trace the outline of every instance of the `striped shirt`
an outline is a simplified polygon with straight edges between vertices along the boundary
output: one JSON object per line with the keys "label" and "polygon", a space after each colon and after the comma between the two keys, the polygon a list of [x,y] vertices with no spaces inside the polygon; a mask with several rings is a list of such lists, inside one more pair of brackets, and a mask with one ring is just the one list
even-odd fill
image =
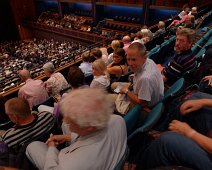
{"label": "striped shirt", "polygon": [[192,70],[196,65],[196,59],[194,55],[192,53],[191,49],[188,50],[183,52],[184,53],[178,54],[176,53],[172,61],[168,63],[168,64],[162,71],[164,75],[167,79],[168,80],[168,84],[172,84],[178,79],[187,71]]}
{"label": "striped shirt", "polygon": [[7,144],[9,148],[17,149],[18,148],[23,144],[26,142],[30,141],[30,139],[35,139],[48,132],[54,127],[54,118],[51,113],[47,112],[40,112],[42,113],[33,114],[33,115],[35,118],[33,122],[27,125],[19,126],[21,125],[16,125],[12,128],[8,129],[1,137],[2,141]]}

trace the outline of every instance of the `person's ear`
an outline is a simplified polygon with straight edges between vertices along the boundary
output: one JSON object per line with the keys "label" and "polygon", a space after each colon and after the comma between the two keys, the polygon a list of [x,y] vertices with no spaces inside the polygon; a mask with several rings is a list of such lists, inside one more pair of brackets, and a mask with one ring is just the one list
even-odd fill
{"label": "person's ear", "polygon": [[8,116],[12,122],[17,123],[18,121],[18,116],[17,116],[14,114],[9,114]]}
{"label": "person's ear", "polygon": [[89,132],[93,132],[96,131],[96,127],[91,127],[93,126],[87,128],[88,133]]}
{"label": "person's ear", "polygon": [[145,59],[147,59],[147,55],[146,55],[142,57]]}

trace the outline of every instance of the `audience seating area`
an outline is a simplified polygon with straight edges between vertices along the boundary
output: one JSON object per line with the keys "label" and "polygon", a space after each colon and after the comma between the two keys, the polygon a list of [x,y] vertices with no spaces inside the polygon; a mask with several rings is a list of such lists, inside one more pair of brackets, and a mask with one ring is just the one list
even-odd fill
{"label": "audience seating area", "polygon": [[[24,21],[24,25],[30,28],[67,36],[74,39],[70,42],[66,41],[62,42],[51,40],[39,40],[35,39],[30,41],[10,42],[0,44],[0,58],[3,62],[0,63],[0,91],[2,95],[7,96],[7,91],[15,87],[17,92],[21,84],[20,79],[17,73],[19,69],[28,69],[32,75],[32,78],[44,78],[42,66],[48,61],[52,61],[56,68],[56,72],[74,65],[79,65],[82,61],[82,53],[87,51],[94,57],[92,53],[94,49],[105,47],[106,51],[111,47],[110,42],[116,38],[120,40],[126,35],[131,36],[131,33],[135,33],[140,31],[141,27],[138,23],[140,22],[140,18],[134,18],[122,16],[115,16],[113,20],[107,19],[101,22],[94,27],[92,19],[87,16],[91,16],[90,11],[75,11],[79,16],[66,14],[62,19],[56,14],[47,12],[42,14],[37,21]],[[164,122],[170,113],[169,111],[170,103],[187,93],[192,87],[196,86],[200,90],[199,85],[194,85],[192,79],[196,76],[190,77],[191,73],[194,73],[200,66],[205,54],[207,47],[212,44],[212,32],[211,17],[212,11],[206,11],[202,10],[197,14],[201,21],[197,19],[196,29],[197,37],[195,43],[191,49],[196,58],[196,66],[191,70],[189,70],[183,75],[171,86],[164,86],[167,88],[164,92],[164,97],[158,103],[153,106],[148,114],[143,121],[139,122],[140,113],[145,110],[141,105],[137,104],[129,110],[127,114],[122,116],[126,124],[127,132],[127,140],[128,146],[122,158],[117,164],[114,170],[121,170],[126,162],[135,163],[129,156],[134,142],[139,136],[144,135],[149,137],[153,140],[151,134],[162,128]],[[166,32],[155,36],[149,41],[145,43],[148,58],[153,60],[157,64],[166,66],[173,57],[175,43],[176,39],[175,30],[171,34],[168,29]],[[10,121],[0,125],[0,130],[4,130],[10,127],[14,124]],[[45,104],[54,107],[54,95],[41,104]],[[95,76],[91,75],[90,77],[85,78],[86,84],[90,84]],[[149,28],[153,33],[159,29],[154,25]],[[164,5],[167,3],[160,1],[155,1],[157,5]],[[173,18],[172,19],[164,21],[167,27]],[[43,134],[41,142],[49,138]],[[36,110],[39,105],[34,106],[33,110]],[[56,120],[55,125],[62,120]],[[81,40],[85,42],[79,43]],[[79,41],[75,41],[77,38]]]}

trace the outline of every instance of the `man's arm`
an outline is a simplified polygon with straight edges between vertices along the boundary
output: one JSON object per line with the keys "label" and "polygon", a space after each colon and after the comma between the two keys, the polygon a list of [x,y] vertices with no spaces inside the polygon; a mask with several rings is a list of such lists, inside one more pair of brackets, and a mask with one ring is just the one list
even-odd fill
{"label": "man's arm", "polygon": [[18,97],[23,98],[24,98],[24,93],[22,89],[20,88],[18,92]]}
{"label": "man's arm", "polygon": [[173,120],[169,125],[169,130],[170,130],[185,136],[193,140],[194,141],[203,148],[203,149],[211,154],[212,152],[212,138],[210,138],[199,133],[190,127],[187,123],[181,122],[177,120]]}
{"label": "man's arm", "polygon": [[181,105],[180,110],[181,114],[183,114],[183,115],[200,109],[203,107],[212,107],[212,99],[199,99],[197,100],[189,100],[185,102]]}
{"label": "man's arm", "polygon": [[[120,93],[122,94],[126,94],[133,103],[140,104],[143,108],[147,108],[147,101],[146,101],[139,99],[137,95],[132,92],[128,90],[128,87],[124,87],[120,89]],[[149,108],[148,111],[150,111]],[[128,91],[127,93],[125,92]]]}

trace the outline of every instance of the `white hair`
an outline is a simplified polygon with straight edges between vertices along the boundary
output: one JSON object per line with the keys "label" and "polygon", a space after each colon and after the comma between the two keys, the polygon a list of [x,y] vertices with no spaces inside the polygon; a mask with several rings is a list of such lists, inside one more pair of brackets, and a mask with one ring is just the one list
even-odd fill
{"label": "white hair", "polygon": [[191,11],[192,10],[193,11],[197,11],[197,7],[192,7]]}
{"label": "white hair", "polygon": [[144,44],[144,41],[141,39],[136,39],[138,40],[134,40],[132,43],[132,44],[136,42],[141,43],[139,44]]}
{"label": "white hair", "polygon": [[148,36],[149,30],[147,29],[143,29],[141,30],[142,36]]}
{"label": "white hair", "polygon": [[52,62],[47,62],[47,63],[43,65],[43,69],[47,71],[52,74],[53,72],[54,74],[55,68]]}
{"label": "white hair", "polygon": [[149,32],[148,29],[141,29],[141,33],[143,34],[147,34]]}
{"label": "white hair", "polygon": [[160,29],[164,28],[165,27],[165,23],[163,21],[159,21],[158,26]]}
{"label": "white hair", "polygon": [[68,95],[61,100],[60,104],[60,108],[63,115],[69,118],[76,124],[80,127],[94,127],[98,129],[102,129],[102,128],[106,127],[107,124],[109,120],[110,116],[113,112],[113,103],[110,98],[110,96],[106,94],[103,90],[99,89],[94,89],[90,88],[88,89],[79,89],[71,91]]}

